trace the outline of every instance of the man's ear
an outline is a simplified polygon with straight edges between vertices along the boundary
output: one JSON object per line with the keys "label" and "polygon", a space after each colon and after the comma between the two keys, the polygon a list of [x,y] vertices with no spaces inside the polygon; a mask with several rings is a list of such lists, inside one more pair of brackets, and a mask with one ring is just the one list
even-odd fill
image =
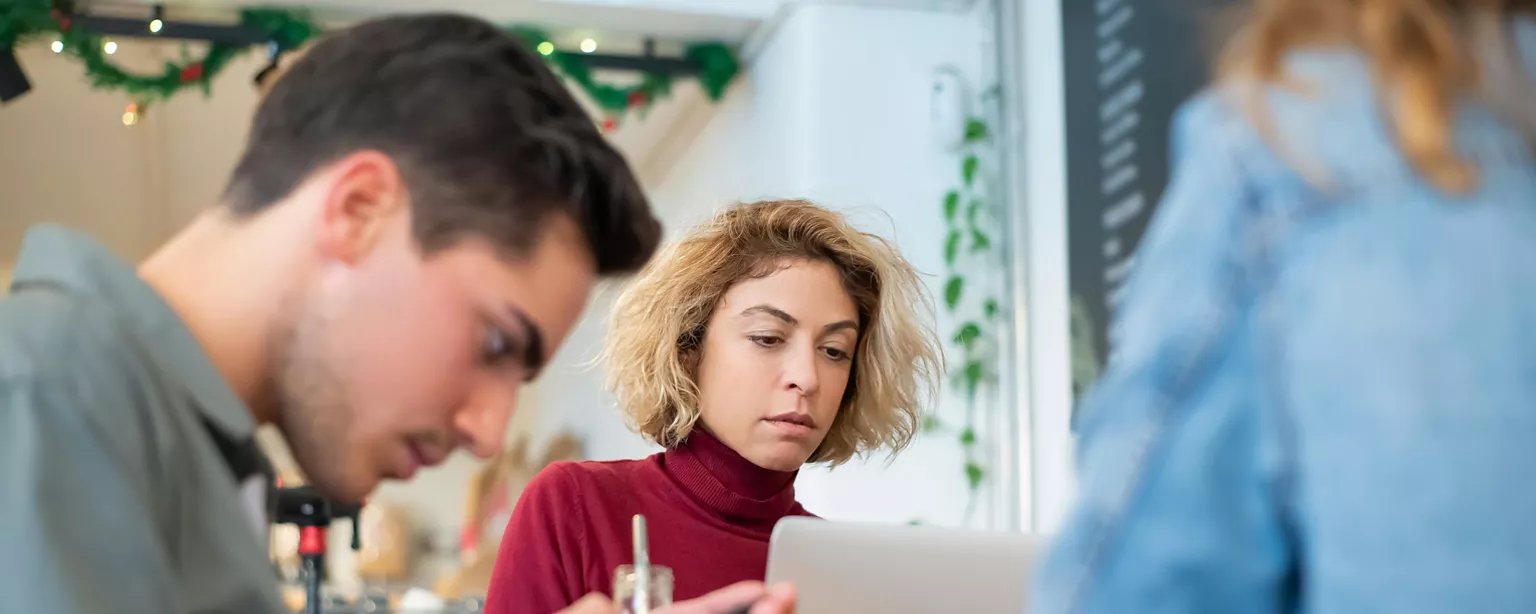
{"label": "man's ear", "polygon": [[409,211],[408,193],[397,166],[389,156],[377,151],[359,151],[348,155],[329,166],[322,179],[329,184],[324,188],[321,212],[321,248],[329,258],[349,264],[356,264],[369,254],[383,239],[390,225]]}

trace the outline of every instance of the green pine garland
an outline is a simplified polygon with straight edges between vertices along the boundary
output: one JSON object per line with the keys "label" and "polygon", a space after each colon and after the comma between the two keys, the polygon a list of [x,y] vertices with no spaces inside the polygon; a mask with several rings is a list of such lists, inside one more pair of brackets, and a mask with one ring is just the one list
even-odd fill
{"label": "green pine garland", "polygon": [[[139,112],[152,103],[167,100],[185,88],[198,87],[206,95],[211,95],[211,82],[227,65],[229,61],[249,50],[249,46],[211,42],[202,58],[167,63],[158,74],[141,75],[124,70],[108,59],[103,47],[104,38],[72,23],[70,16],[53,9],[50,0],[13,0],[0,8],[0,48],[9,48],[31,37],[51,35],[62,44],[62,52],[81,61],[93,88],[123,92],[139,106]],[[241,24],[263,30],[269,39],[286,49],[297,48],[319,33],[319,28],[301,15],[279,10],[247,9],[241,11]]]}
{"label": "green pine garland", "polygon": [[[598,82],[593,76],[593,71],[582,54],[556,51],[544,55],[554,69],[566,78],[581,87],[588,97],[614,121],[631,110],[645,111],[656,101],[670,94],[673,79],[669,74],[649,73],[636,85],[619,86]],[[701,87],[711,100],[718,101],[723,95],[726,88],[739,72],[739,65],[733,52],[726,46],[715,43],[690,44],[684,55],[702,67],[698,77]],[[529,26],[513,26],[507,30],[537,52],[541,46],[553,49],[553,41],[545,31]]]}
{"label": "green pine garland", "polygon": [[[138,104],[140,112],[151,103],[167,100],[187,87],[197,87],[209,96],[211,83],[233,59],[249,50],[250,46],[211,43],[202,58],[167,63],[159,74],[139,75],[122,69],[108,59],[103,47],[104,38],[72,24],[69,16],[54,10],[51,0],[6,0],[0,3],[0,49],[8,49],[28,39],[50,35],[64,46],[61,51],[82,62],[93,88],[123,92]],[[620,86],[599,82],[582,54],[555,51],[544,56],[554,70],[581,88],[594,103],[608,115],[604,125],[615,127],[619,118],[632,111],[644,112],[656,101],[670,94],[673,78],[665,73],[648,73],[636,85]],[[241,24],[266,32],[266,37],[285,50],[297,49],[321,33],[320,28],[301,13],[267,9],[241,10]],[[700,65],[699,83],[711,100],[718,101],[740,70],[736,57],[728,47],[716,43],[691,44],[684,55]],[[536,50],[542,43],[553,43],[545,31],[525,26],[513,26],[506,29]]]}

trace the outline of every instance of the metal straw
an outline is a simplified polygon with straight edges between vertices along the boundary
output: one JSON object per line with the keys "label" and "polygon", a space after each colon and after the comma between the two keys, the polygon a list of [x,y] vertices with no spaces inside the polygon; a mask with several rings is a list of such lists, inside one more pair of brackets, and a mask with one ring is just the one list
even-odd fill
{"label": "metal straw", "polygon": [[634,556],[634,614],[649,614],[651,602],[651,576],[646,521],[643,515],[638,514],[633,517],[632,533]]}

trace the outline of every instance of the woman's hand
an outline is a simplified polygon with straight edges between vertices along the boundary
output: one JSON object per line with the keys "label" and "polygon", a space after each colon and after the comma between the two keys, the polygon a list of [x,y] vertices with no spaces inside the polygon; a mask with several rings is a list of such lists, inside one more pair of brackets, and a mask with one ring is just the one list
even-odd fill
{"label": "woman's hand", "polygon": [[[760,582],[749,582],[735,584],[695,599],[678,603],[658,610],[653,614],[793,614],[795,609],[795,595],[792,587],[786,584],[777,585],[770,589]],[[591,594],[557,614],[617,614],[620,610],[606,597],[599,594]]]}

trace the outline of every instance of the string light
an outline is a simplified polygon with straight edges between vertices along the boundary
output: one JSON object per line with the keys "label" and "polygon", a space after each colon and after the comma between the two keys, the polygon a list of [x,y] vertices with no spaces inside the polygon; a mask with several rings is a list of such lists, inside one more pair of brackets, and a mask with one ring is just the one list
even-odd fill
{"label": "string light", "polygon": [[597,43],[594,39],[586,38],[581,41],[580,46],[581,51],[585,53],[594,53],[597,49]]}
{"label": "string light", "polygon": [[538,44],[537,49],[540,54],[547,56],[552,55],[555,50],[555,45],[551,42],[545,41]]}
{"label": "string light", "polygon": [[162,20],[157,18],[152,20],[149,24],[149,32],[158,34],[162,30],[164,25]]}
{"label": "string light", "polygon": [[154,34],[159,34],[164,26],[163,18],[164,16],[164,6],[158,4],[153,7],[152,19],[148,27],[150,32]]}
{"label": "string light", "polygon": [[139,107],[135,102],[128,104],[122,117],[122,123],[126,126],[135,126],[140,120]]}
{"label": "string light", "polygon": [[51,50],[55,53],[61,53],[64,49],[64,43],[59,40],[54,40],[51,44]]}
{"label": "string light", "polygon": [[111,55],[115,54],[118,48],[118,44],[113,41],[108,41],[103,44],[103,49],[106,54]]}

